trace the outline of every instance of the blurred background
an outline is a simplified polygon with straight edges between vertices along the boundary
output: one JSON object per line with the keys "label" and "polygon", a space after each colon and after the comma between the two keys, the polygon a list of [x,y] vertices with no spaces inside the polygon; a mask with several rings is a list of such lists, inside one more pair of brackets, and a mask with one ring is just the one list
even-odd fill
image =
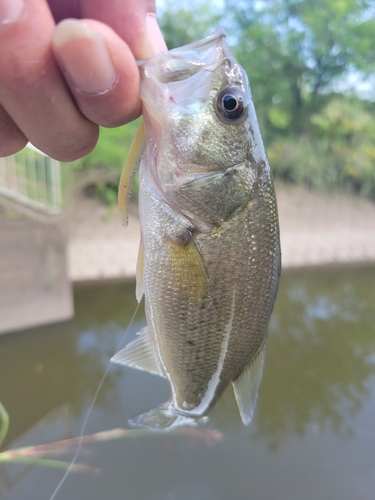
{"label": "blurred background", "polygon": [[[247,71],[260,127],[275,180],[280,219],[283,271],[270,329],[269,352],[257,412],[249,429],[242,428],[232,396],[227,392],[214,410],[209,425],[196,434],[142,435],[136,440],[93,443],[84,458],[91,472],[102,470],[101,480],[77,473],[58,498],[115,499],[127,492],[127,498],[222,500],[230,498],[308,499],[372,500],[375,489],[375,296],[375,2],[368,0],[190,0],[186,6],[171,0],[158,1],[158,20],[170,49],[210,35],[218,25],[223,26],[233,55]],[[118,180],[138,122],[114,129],[101,129],[98,145],[91,154],[72,163],[60,164],[30,147],[11,157],[0,159],[0,430],[0,499],[8,500],[49,498],[73,452],[66,443],[62,463],[47,463],[34,446],[77,436],[103,372],[122,339],[135,308],[134,283],[139,236],[137,199],[138,183],[135,179],[128,228],[123,230],[116,205]],[[86,432],[92,434],[125,425],[129,417],[168,399],[168,389],[162,380],[131,369],[111,367]],[[29,445],[29,460],[8,454],[9,448],[18,450]],[[146,320],[140,310],[130,331],[130,339]]]}
{"label": "blurred background", "polygon": [[[205,37],[220,25],[226,29],[229,45],[234,55],[247,72],[264,140],[276,181],[291,184],[303,185],[317,192],[339,191],[375,200],[375,116],[375,101],[374,3],[366,0],[316,0],[281,0],[257,1],[225,0],[215,1],[193,0],[182,8],[176,2],[164,0],[159,7],[159,20],[167,45],[171,49]],[[136,128],[135,124],[120,129],[102,131],[102,137],[94,153],[70,166],[77,171],[94,166],[122,169],[124,153]],[[117,182],[98,185],[95,189],[96,194],[109,204],[116,199]]]}

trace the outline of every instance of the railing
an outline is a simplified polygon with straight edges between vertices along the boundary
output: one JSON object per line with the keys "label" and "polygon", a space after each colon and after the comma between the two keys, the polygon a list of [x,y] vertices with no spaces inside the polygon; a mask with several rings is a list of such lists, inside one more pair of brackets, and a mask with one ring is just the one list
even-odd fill
{"label": "railing", "polygon": [[61,213],[62,206],[60,163],[47,156],[29,143],[22,151],[11,156],[0,158],[0,195],[4,196],[36,210],[51,214]]}

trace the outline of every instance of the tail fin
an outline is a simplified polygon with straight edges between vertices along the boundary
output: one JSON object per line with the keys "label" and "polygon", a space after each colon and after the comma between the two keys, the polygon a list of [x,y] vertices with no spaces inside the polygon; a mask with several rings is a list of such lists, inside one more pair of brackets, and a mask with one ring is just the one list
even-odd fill
{"label": "tail fin", "polygon": [[134,427],[144,427],[156,430],[169,430],[184,426],[196,426],[200,421],[205,421],[207,417],[197,419],[182,415],[170,409],[170,405],[165,404],[138,415],[129,420],[129,424]]}

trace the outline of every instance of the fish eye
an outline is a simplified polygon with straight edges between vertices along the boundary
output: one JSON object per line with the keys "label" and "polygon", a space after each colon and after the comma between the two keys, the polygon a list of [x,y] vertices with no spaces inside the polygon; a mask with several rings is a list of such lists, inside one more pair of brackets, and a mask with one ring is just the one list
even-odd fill
{"label": "fish eye", "polygon": [[233,122],[237,120],[242,117],[246,108],[244,101],[244,97],[243,93],[240,89],[236,87],[232,87],[225,90],[220,93],[217,99],[217,109],[219,118],[223,118],[227,121]]}

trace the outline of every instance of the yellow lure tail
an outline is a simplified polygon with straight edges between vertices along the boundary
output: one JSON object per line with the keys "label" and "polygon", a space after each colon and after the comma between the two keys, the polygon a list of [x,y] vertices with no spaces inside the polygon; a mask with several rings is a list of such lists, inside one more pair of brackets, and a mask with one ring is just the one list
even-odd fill
{"label": "yellow lure tail", "polygon": [[144,120],[142,119],[135,135],[128,155],[123,168],[120,180],[118,192],[118,205],[122,220],[122,224],[126,227],[128,223],[128,204],[130,200],[132,186],[135,174],[143,155],[145,147],[145,129]]}

